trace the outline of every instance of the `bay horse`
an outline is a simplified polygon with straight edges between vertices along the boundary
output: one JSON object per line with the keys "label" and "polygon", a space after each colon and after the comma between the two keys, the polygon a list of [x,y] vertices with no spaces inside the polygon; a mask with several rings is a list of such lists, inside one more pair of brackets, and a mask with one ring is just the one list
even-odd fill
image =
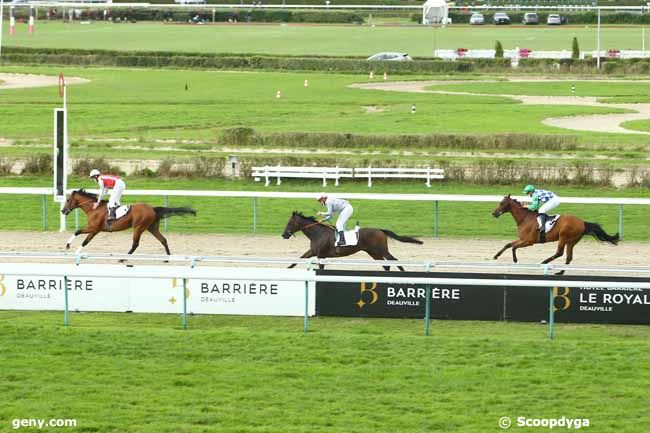
{"label": "bay horse", "polygon": [[[388,237],[406,243],[423,244],[423,242],[415,238],[404,236],[400,236],[389,230],[372,228],[362,228],[359,232],[359,240],[356,246],[335,247],[335,228],[319,221],[315,217],[306,216],[299,212],[294,211],[287,224],[282,235],[283,239],[288,239],[298,231],[302,231],[310,240],[310,247],[300,258],[316,257],[320,258],[348,256],[363,250],[376,260],[399,260],[389,253],[387,242]],[[390,270],[390,266],[383,266],[386,271]],[[404,271],[403,266],[398,266],[399,270]],[[288,267],[293,268],[297,264],[293,264]],[[324,265],[320,265],[320,269],[324,269]]]}
{"label": "bay horse", "polygon": [[[566,246],[566,265],[571,263],[573,256],[573,247],[587,234],[592,235],[598,240],[616,245],[619,239],[618,233],[612,236],[607,234],[599,224],[584,221],[572,215],[561,215],[557,220],[551,230],[546,235],[546,242],[553,242],[558,241],[558,246],[555,254],[544,260],[542,264],[548,263],[562,256]],[[534,211],[529,210],[516,200],[507,194],[491,214],[496,218],[507,212],[511,213],[517,225],[519,239],[506,244],[493,258],[497,259],[507,248],[512,248],[513,262],[517,262],[516,250],[539,242],[538,213]]]}
{"label": "bay horse", "polygon": [[129,212],[124,216],[112,222],[110,228],[107,221],[108,212],[107,201],[103,200],[97,208],[93,210],[93,206],[97,201],[97,195],[81,189],[72,192],[61,211],[65,216],[76,208],[80,208],[87,216],[87,226],[74,232],[66,245],[66,249],[70,249],[70,245],[75,237],[80,234],[87,234],[77,253],[91,241],[99,232],[120,231],[133,227],[133,239],[131,248],[127,254],[132,254],[139,245],[140,238],[144,231],[148,230],[163,246],[167,255],[171,255],[166,238],[161,233],[159,229],[160,220],[174,215],[196,215],[196,211],[188,207],[175,208],[161,207],[154,207],[141,203],[131,205]]}

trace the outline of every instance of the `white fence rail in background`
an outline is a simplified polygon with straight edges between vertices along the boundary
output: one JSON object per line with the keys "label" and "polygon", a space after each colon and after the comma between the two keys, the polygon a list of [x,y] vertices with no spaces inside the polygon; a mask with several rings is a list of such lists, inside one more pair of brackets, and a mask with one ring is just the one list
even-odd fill
{"label": "white fence rail in background", "polygon": [[[124,191],[124,195],[155,196],[161,196],[165,198],[166,205],[169,197],[204,197],[223,198],[228,197],[253,198],[253,233],[256,233],[257,221],[257,198],[303,199],[314,199],[314,192],[231,191],[179,190],[137,190],[132,189]],[[337,197],[353,200],[411,201],[430,202],[434,203],[434,237],[438,239],[439,231],[439,202],[492,202],[495,206],[504,197],[499,195],[406,194],[360,193],[342,193],[336,193]],[[621,239],[623,234],[623,206],[628,205],[650,205],[650,199],[646,198],[586,197],[566,197],[562,196],[561,201],[566,204],[584,204],[617,205],[619,209],[619,220],[618,229]],[[53,194],[53,188],[42,188],[0,187],[0,194],[29,195],[41,195],[43,199],[43,225],[46,229],[46,211],[47,197]],[[522,201],[527,201],[528,197],[514,197]],[[65,232],[65,222],[61,225],[60,230]]]}
{"label": "white fence rail in background", "polygon": [[[572,52],[568,50],[556,51],[544,51],[520,49],[510,49],[504,50],[504,57],[515,61],[529,59],[570,59],[572,56]],[[439,49],[434,51],[434,56],[446,60],[459,60],[473,58],[495,58],[495,50],[475,50],[471,49],[467,50],[461,49]],[[623,59],[644,58],[650,58],[650,51],[634,50],[600,50],[600,58],[619,58]],[[580,59],[590,56],[594,58],[598,57],[598,51],[580,52]]]}

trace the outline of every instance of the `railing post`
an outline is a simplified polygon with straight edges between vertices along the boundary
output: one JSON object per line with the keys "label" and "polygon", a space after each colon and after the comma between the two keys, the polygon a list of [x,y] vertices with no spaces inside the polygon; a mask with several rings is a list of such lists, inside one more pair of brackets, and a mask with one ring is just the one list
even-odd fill
{"label": "railing post", "polygon": [[439,234],[439,202],[437,199],[434,203],[434,238],[438,240]]}
{"label": "railing post", "polygon": [[[430,319],[431,297],[431,286],[426,284],[425,290],[425,294],[426,298],[425,303],[425,336],[430,336]],[[431,264],[427,263],[425,267],[425,272],[430,272]]]}
{"label": "railing post", "polygon": [[253,197],[253,234],[256,234],[257,218],[257,198],[255,197]]}
{"label": "railing post", "polygon": [[620,241],[623,237],[623,206],[621,203],[619,206],[619,231],[618,229],[619,235],[619,239]]}
{"label": "railing post", "polygon": [[42,231],[46,231],[47,229],[47,199],[45,193],[42,197]]}
{"label": "railing post", "polygon": [[68,327],[69,323],[69,309],[68,288],[68,277],[64,275],[64,288],[63,286],[64,292],[64,326]]}
{"label": "railing post", "polygon": [[[554,338],[554,314],[555,310],[554,303],[554,287],[549,287],[549,337],[552,341]],[[547,276],[549,271],[548,265],[544,265],[544,275]]]}
{"label": "railing post", "polygon": [[[304,293],[305,304],[304,317],[303,330],[305,333],[308,332],[309,328],[309,281],[305,281],[305,295]],[[307,266],[307,270],[310,271],[312,270],[311,259]]]}
{"label": "railing post", "polygon": [[79,208],[75,208],[75,230],[78,230],[79,228]]}
{"label": "railing post", "polygon": [[[168,218],[164,218],[163,221],[163,227],[165,232],[169,231],[168,230]],[[165,195],[164,198],[164,205],[165,207],[169,207],[169,199],[167,195]]]}
{"label": "railing post", "polygon": [[182,287],[183,293],[183,308],[182,323],[182,327],[186,330],[188,326],[187,313],[187,278],[183,278],[183,283]]}

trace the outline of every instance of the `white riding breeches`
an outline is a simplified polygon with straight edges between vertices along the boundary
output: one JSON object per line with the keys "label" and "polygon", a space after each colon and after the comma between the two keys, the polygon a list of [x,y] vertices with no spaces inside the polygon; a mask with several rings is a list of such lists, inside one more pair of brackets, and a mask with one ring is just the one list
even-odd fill
{"label": "white riding breeches", "polygon": [[121,196],[126,186],[124,182],[119,178],[115,183],[115,184],[111,191],[108,206],[112,208],[113,207],[119,207],[120,203]]}
{"label": "white riding breeches", "polygon": [[346,224],[348,219],[349,219],[353,212],[353,208],[352,206],[348,204],[340,213],[337,219],[336,224],[337,231],[345,231]]}
{"label": "white riding breeches", "polygon": [[558,197],[559,196],[554,196],[554,197],[545,203],[539,208],[538,213],[547,213],[551,210],[560,205],[560,201]]}

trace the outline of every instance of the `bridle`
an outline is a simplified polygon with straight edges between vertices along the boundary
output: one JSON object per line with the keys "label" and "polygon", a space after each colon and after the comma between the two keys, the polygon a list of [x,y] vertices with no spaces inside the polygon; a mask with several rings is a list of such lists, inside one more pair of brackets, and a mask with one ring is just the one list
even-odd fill
{"label": "bridle", "polygon": [[317,221],[312,223],[311,223],[304,226],[298,230],[294,231],[289,233],[290,236],[295,236],[295,233],[298,231],[303,231],[308,228],[315,225],[322,225],[326,227],[328,227],[330,226],[326,224],[321,221]]}
{"label": "bridle", "polygon": [[94,201],[96,200],[94,199],[87,199],[87,200],[80,202],[77,203],[76,206],[69,209],[71,213],[71,211],[77,208],[79,208],[83,205],[89,202]]}

